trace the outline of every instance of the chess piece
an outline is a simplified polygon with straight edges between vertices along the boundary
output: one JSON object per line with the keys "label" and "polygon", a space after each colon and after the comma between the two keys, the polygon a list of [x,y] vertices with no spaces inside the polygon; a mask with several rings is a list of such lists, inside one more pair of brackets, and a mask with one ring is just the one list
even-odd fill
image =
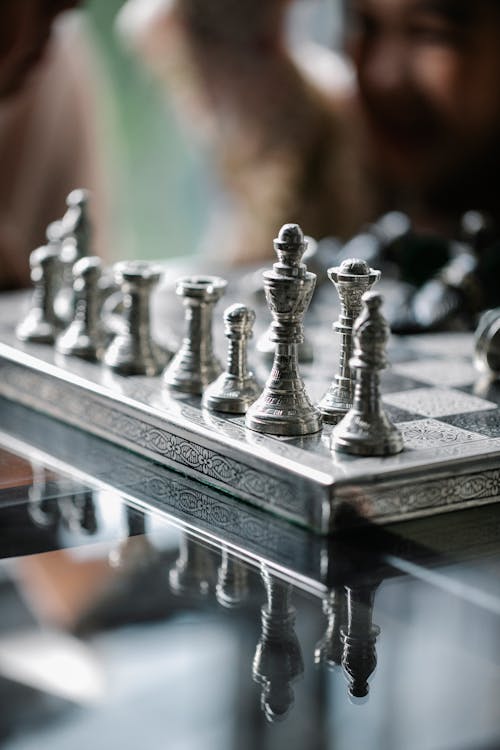
{"label": "chess piece", "polygon": [[354,387],[354,379],[349,366],[349,361],[352,355],[352,330],[355,320],[361,311],[362,305],[361,298],[377,281],[380,277],[380,272],[370,268],[364,260],[350,258],[343,261],[340,266],[328,269],[328,276],[335,286],[340,298],[341,308],[339,319],[333,324],[333,330],[341,335],[342,339],[339,373],[335,377],[328,390],[318,405],[325,422],[335,424],[341,420],[352,406]]}
{"label": "chess piece", "polygon": [[385,351],[389,335],[389,328],[380,310],[383,300],[381,295],[373,292],[368,292],[363,295],[364,309],[353,326],[354,351],[349,363],[350,368],[355,371],[355,388],[353,406],[332,432],[331,449],[359,456],[386,456],[401,452],[404,446],[401,433],[390,421],[383,408],[380,395],[379,372],[387,366]]}
{"label": "chess piece", "polygon": [[123,330],[118,331],[105,352],[104,363],[115,371],[122,375],[141,375],[154,376],[161,372],[170,354],[159,347],[152,339],[150,321],[150,294],[160,280],[161,272],[159,268],[149,263],[140,261],[126,261],[115,264],[114,271],[115,282],[120,286],[123,297]]}
{"label": "chess piece", "polygon": [[217,378],[222,373],[222,366],[213,351],[212,332],[212,320],[214,307],[224,293],[227,283],[223,278],[209,276],[205,277],[194,276],[178,279],[176,286],[176,292],[182,299],[185,309],[186,332],[179,350],[164,372],[164,383],[171,389],[190,394],[201,395],[208,384]]}
{"label": "chess piece", "polygon": [[96,510],[94,500],[94,490],[85,490],[76,492],[72,495],[59,498],[59,503],[61,514],[61,519],[68,530],[72,533],[84,533],[90,535],[96,534],[98,528]]}
{"label": "chess piece", "polygon": [[301,436],[319,431],[322,423],[320,412],[312,404],[307,395],[298,367],[298,345],[304,340],[302,320],[313,294],[316,278],[301,261],[306,245],[300,226],[288,223],[282,227],[274,245],[278,258],[272,270],[264,272],[264,282],[267,301],[273,315],[272,338],[276,346],[272,371],[261,395],[247,411],[246,426],[258,432],[284,436]]}
{"label": "chess piece", "polygon": [[493,379],[500,377],[500,308],[495,308],[484,313],[481,317],[474,335],[475,345],[475,357],[474,362],[478,371]]}
{"label": "chess piece", "polygon": [[277,580],[264,568],[262,573],[267,592],[267,603],[261,608],[262,634],[256,649],[252,671],[254,680],[262,686],[261,701],[267,720],[272,721],[284,719],[293,704],[294,698],[291,684],[303,674],[303,662],[300,646],[294,629],[295,619],[295,609],[290,605],[291,586]]}
{"label": "chess piece", "polygon": [[91,234],[91,223],[88,216],[89,191],[82,189],[75,189],[69,193],[66,199],[67,210],[61,221],[61,230],[64,238],[73,237],[78,248],[79,258],[88,255],[90,250]]}
{"label": "chess piece", "polygon": [[213,561],[209,550],[193,537],[183,534],[180,539],[179,550],[179,555],[174,566],[169,572],[169,578],[170,588],[175,594],[197,598],[208,595],[212,586],[213,574]]}
{"label": "chess piece", "polygon": [[106,336],[100,314],[101,310],[101,295],[99,285],[102,264],[98,257],[86,257],[79,260],[73,267],[74,317],[68,328],[57,338],[56,349],[60,354],[75,356],[92,361],[101,359],[104,353]]}
{"label": "chess piece", "polygon": [[327,628],[323,637],[318,643],[315,650],[315,661],[317,664],[324,663],[333,668],[341,665],[343,652],[342,631],[346,624],[347,609],[346,593],[344,587],[330,590],[323,600],[323,610],[327,618]]}
{"label": "chess piece", "polygon": [[234,304],[225,310],[224,314],[225,334],[228,340],[227,370],[220,375],[214,382],[209,385],[204,394],[202,404],[210,410],[238,414],[244,414],[257,397],[261,391],[252,372],[248,370],[247,361],[247,341],[252,335],[252,329],[255,318],[255,313],[244,305]]}
{"label": "chess piece", "polygon": [[228,551],[227,547],[223,546],[221,564],[218,571],[218,578],[216,588],[216,596],[218,603],[227,608],[235,608],[241,605],[247,597],[249,589],[248,584],[248,571],[243,563]]}
{"label": "chess piece", "polygon": [[30,256],[31,278],[34,284],[34,290],[30,308],[26,316],[16,329],[16,334],[19,340],[40,343],[53,344],[63,325],[54,311],[54,303],[59,281],[60,266],[59,255],[56,249],[47,244],[32,252]]}
{"label": "chess piece", "polygon": [[372,623],[373,603],[375,591],[375,587],[359,587],[355,588],[347,588],[347,625],[342,631],[343,650],[342,665],[344,673],[349,683],[349,693],[354,698],[363,698],[367,696],[369,691],[368,679],[375,669],[377,661],[376,650],[376,639],[380,632],[380,628]]}

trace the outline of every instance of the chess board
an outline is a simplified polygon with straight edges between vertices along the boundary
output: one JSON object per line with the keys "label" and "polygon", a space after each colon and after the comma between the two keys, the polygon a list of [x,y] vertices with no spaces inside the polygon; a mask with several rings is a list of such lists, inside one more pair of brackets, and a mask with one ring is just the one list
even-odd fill
{"label": "chess board", "polygon": [[[199,399],[180,397],[164,390],[160,378],[120,377],[93,363],[58,357],[50,347],[17,342],[13,328],[21,313],[21,299],[0,300],[0,395],[76,426],[220,490],[233,497],[326,535],[334,530],[338,514],[345,505],[354,506],[360,516],[383,523],[496,501],[500,495],[500,392],[495,386],[481,384],[472,365],[472,336],[468,334],[429,335],[418,337],[393,338],[389,354],[392,366],[382,377],[383,399],[389,415],[404,434],[405,452],[388,458],[357,458],[330,452],[331,426],[325,426],[322,432],[300,439],[282,439],[247,431],[242,418],[221,416],[201,409]],[[311,398],[320,399],[334,374],[336,353],[330,325],[313,326],[316,361],[302,370]]]}

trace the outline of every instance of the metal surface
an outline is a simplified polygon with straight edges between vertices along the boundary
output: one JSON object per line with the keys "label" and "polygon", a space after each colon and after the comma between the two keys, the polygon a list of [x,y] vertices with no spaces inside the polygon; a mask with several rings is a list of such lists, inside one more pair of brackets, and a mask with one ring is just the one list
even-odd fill
{"label": "metal surface", "polygon": [[234,304],[225,310],[224,314],[225,334],[228,339],[227,369],[206,389],[202,401],[202,405],[211,410],[226,413],[245,414],[248,408],[256,399],[261,391],[253,373],[248,369],[247,356],[247,341],[252,335],[252,330],[255,319],[255,312],[244,305]]}
{"label": "metal surface", "polygon": [[280,436],[300,436],[318,432],[322,423],[320,414],[307,395],[304,383],[299,373],[298,360],[298,345],[304,340],[302,320],[310,303],[317,277],[308,271],[301,260],[307,246],[299,225],[287,224],[282,227],[274,245],[278,258],[272,270],[264,273],[264,282],[267,302],[273,316],[272,338],[276,346],[273,368],[260,397],[249,409],[246,416],[246,426],[254,431]]}
{"label": "metal surface", "polygon": [[[331,425],[326,425],[321,433],[290,440],[261,435],[245,428],[242,418],[221,416],[200,408],[200,399],[166,393],[160,377],[120,377],[93,363],[70,357],[63,360],[48,346],[18,343],[13,330],[25,302],[25,295],[0,297],[0,391],[2,395],[97,435],[258,507],[326,535],[335,527],[337,514],[346,503],[356,506],[361,514],[382,523],[496,501],[500,495],[500,389],[491,388],[480,397],[472,395],[477,375],[471,363],[472,335],[459,334],[433,335],[390,339],[393,370],[382,374],[381,382],[384,406],[403,434],[407,450],[398,455],[381,458],[356,458],[330,450]],[[325,355],[306,375],[308,386],[315,397],[325,392],[328,382],[321,372],[328,373],[330,332],[327,325],[312,332],[320,355]],[[162,319],[156,321],[157,328],[176,323]]]}
{"label": "metal surface", "polygon": [[368,292],[363,295],[364,308],[353,327],[354,351],[348,365],[355,371],[355,392],[353,405],[347,414],[333,431],[331,445],[332,449],[359,456],[387,456],[396,454],[402,451],[404,446],[402,434],[391,422],[383,408],[380,391],[379,372],[387,366],[385,351],[390,333],[388,326],[380,310],[383,300],[380,294]]}
{"label": "metal surface", "polygon": [[340,364],[339,371],[335,376],[327,392],[321,400],[318,405],[325,422],[336,424],[342,419],[352,406],[354,390],[354,379],[349,364],[352,353],[352,329],[355,321],[361,311],[362,305],[361,299],[364,293],[370,290],[380,277],[380,272],[370,268],[364,260],[352,259],[345,259],[339,267],[328,268],[328,276],[338,292],[341,304],[341,311],[338,319],[333,325],[333,330],[341,335],[342,343],[340,353]]}
{"label": "metal surface", "polygon": [[87,257],[76,262],[73,268],[74,315],[72,321],[66,330],[58,336],[56,343],[56,350],[63,355],[75,356],[92,361],[101,360],[104,354],[106,339],[106,334],[101,316],[102,298],[99,286],[102,266],[100,259],[96,257]]}
{"label": "metal surface", "polygon": [[159,282],[161,275],[160,269],[148,263],[139,261],[127,261],[116,264],[114,268],[115,281],[120,287],[122,294],[124,330],[117,332],[104,354],[104,362],[109,368],[122,375],[142,375],[153,376],[160,373],[171,355],[166,350],[159,347],[152,339],[150,320],[150,298],[152,290]]}
{"label": "metal surface", "polygon": [[222,366],[213,351],[212,326],[213,309],[224,293],[227,283],[224,279],[213,276],[191,276],[179,279],[176,286],[176,292],[182,299],[185,309],[185,320],[186,332],[179,350],[165,371],[163,377],[163,382],[168,388],[185,393],[201,395],[208,384],[215,380],[222,373]]}
{"label": "metal surface", "polygon": [[31,277],[34,287],[29,311],[17,327],[16,332],[18,339],[32,342],[53,344],[63,325],[55,313],[54,305],[60,277],[60,263],[58,250],[49,244],[33,251],[30,256]]}

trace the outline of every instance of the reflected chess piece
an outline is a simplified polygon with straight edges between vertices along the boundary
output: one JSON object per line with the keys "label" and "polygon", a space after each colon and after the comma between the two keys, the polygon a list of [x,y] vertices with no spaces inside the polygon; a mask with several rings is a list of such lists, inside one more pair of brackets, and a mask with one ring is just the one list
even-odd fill
{"label": "reflected chess piece", "polygon": [[316,664],[324,663],[331,667],[341,666],[343,650],[342,631],[346,624],[347,620],[347,602],[345,588],[341,588],[331,589],[323,600],[323,610],[327,618],[327,628],[323,637],[317,644],[314,655]]}
{"label": "reflected chess piece", "polygon": [[363,698],[367,696],[369,691],[368,679],[372,674],[377,664],[376,641],[381,629],[372,623],[374,596],[376,587],[363,587],[351,588],[347,587],[347,625],[342,631],[343,651],[342,666],[349,683],[349,693],[354,698]]}
{"label": "reflected chess piece", "polygon": [[269,721],[284,719],[295,701],[291,684],[303,674],[303,661],[300,646],[294,629],[295,619],[295,608],[290,604],[291,586],[276,579],[264,568],[262,573],[267,592],[267,603],[261,608],[262,632],[255,654],[253,664],[253,679],[262,686],[261,700],[266,717]]}
{"label": "reflected chess piece", "polygon": [[176,285],[176,292],[182,299],[185,310],[185,319],[186,331],[180,348],[164,372],[164,384],[171,389],[190,394],[201,395],[208,384],[215,380],[222,373],[222,367],[213,350],[212,327],[213,309],[224,293],[227,285],[225,279],[209,276],[192,276],[179,279]]}
{"label": "reflected chess piece", "polygon": [[261,390],[257,383],[253,372],[249,371],[247,363],[247,341],[252,335],[252,330],[255,319],[255,312],[242,304],[234,304],[225,310],[224,314],[225,334],[228,340],[227,368],[205,391],[202,402],[203,406],[211,410],[229,413],[244,414],[248,408],[257,398]]}
{"label": "reflected chess piece", "polygon": [[98,527],[94,497],[94,492],[91,490],[85,490],[68,497],[60,498],[59,503],[61,514],[61,520],[69,531],[73,533],[84,533],[90,535],[97,533]]}
{"label": "reflected chess piece", "polygon": [[174,566],[169,572],[169,581],[172,592],[179,595],[190,596],[196,598],[203,597],[209,594],[213,584],[214,576],[214,569],[211,551],[195,539],[184,533],[180,539],[179,550],[179,555]]}
{"label": "reflected chess piece", "polygon": [[78,261],[73,268],[74,314],[73,319],[68,327],[58,338],[56,342],[56,348],[59,353],[78,357],[92,361],[101,360],[104,354],[106,339],[106,334],[101,317],[102,298],[99,286],[102,265],[100,259],[96,257],[86,257]]}
{"label": "reflected chess piece", "polygon": [[150,569],[152,563],[156,562],[159,556],[158,552],[147,536],[146,519],[146,514],[140,510],[127,505],[125,509],[126,515],[127,537],[109,552],[109,563],[114,568],[122,570],[127,573]]}
{"label": "reflected chess piece", "polygon": [[368,292],[363,295],[364,308],[353,327],[354,347],[353,356],[348,364],[355,373],[355,389],[353,405],[347,414],[332,432],[331,449],[360,456],[386,456],[401,452],[404,447],[402,435],[389,419],[383,408],[380,392],[379,371],[388,366],[385,354],[389,333],[389,328],[381,312],[382,296],[373,292]]}
{"label": "reflected chess piece", "polygon": [[150,299],[153,288],[158,284],[162,273],[158,267],[146,262],[136,261],[118,262],[114,268],[115,281],[120,287],[123,297],[123,330],[117,331],[104,355],[104,363],[112,369],[122,375],[139,375],[154,376],[161,372],[170,355],[153,341],[151,333],[150,314]]}
{"label": "reflected chess piece", "polygon": [[218,603],[227,608],[235,608],[241,605],[246,599],[249,593],[248,576],[248,571],[245,565],[240,560],[230,553],[226,547],[222,547],[222,555],[221,564],[218,571],[216,590],[216,596]]}
{"label": "reflected chess piece", "polygon": [[50,245],[46,245],[34,250],[30,256],[31,278],[34,284],[34,289],[29,311],[16,330],[16,334],[19,340],[40,343],[53,344],[62,327],[62,323],[56,314],[54,304],[60,277],[60,263],[58,251]]}
{"label": "reflected chess piece", "polygon": [[288,223],[282,227],[274,245],[278,258],[272,269],[264,272],[264,283],[267,301],[273,316],[272,337],[276,347],[272,371],[261,395],[248,410],[246,417],[246,426],[258,432],[283,436],[301,436],[319,431],[322,423],[321,414],[308,397],[298,367],[298,346],[304,339],[302,322],[304,314],[310,304],[316,281],[315,275],[309,272],[301,261],[306,245],[300,226]]}
{"label": "reflected chess piece", "polygon": [[28,513],[33,522],[40,528],[45,528],[56,529],[58,525],[60,517],[60,509],[57,500],[57,494],[53,483],[48,477],[48,470],[44,467],[32,462],[32,470],[33,480],[31,485],[28,490]]}
{"label": "reflected chess piece", "polygon": [[339,318],[333,325],[333,330],[341,335],[342,339],[339,371],[335,376],[327,392],[321,400],[318,405],[325,422],[335,424],[341,420],[352,406],[354,387],[354,378],[349,366],[349,362],[352,355],[352,333],[354,322],[361,312],[362,304],[361,300],[364,293],[370,290],[380,277],[380,272],[370,268],[364,260],[350,258],[343,261],[340,266],[328,269],[328,276],[335,286],[340,298],[341,308]]}

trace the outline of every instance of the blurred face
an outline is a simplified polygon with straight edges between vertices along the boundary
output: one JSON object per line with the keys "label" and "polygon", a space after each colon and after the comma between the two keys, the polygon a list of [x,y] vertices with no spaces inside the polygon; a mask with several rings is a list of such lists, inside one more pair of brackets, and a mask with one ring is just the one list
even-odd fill
{"label": "blurred face", "polygon": [[51,26],[54,19],[60,12],[78,4],[77,0],[0,0],[0,97],[6,96],[17,91],[21,87],[30,72],[41,59],[50,35]]}
{"label": "blurred face", "polygon": [[360,99],[366,121],[371,155],[379,171],[402,187],[426,190],[453,184],[464,179],[478,180],[481,172],[492,173],[492,163],[500,152],[497,142],[500,134],[500,4],[495,0],[348,0],[349,35],[348,44],[357,72]]}

